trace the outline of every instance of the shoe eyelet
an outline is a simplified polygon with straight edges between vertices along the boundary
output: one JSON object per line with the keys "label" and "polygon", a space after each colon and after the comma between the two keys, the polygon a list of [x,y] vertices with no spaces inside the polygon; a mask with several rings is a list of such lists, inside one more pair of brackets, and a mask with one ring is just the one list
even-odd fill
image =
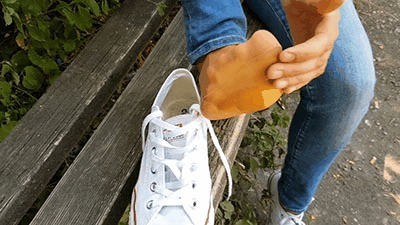
{"label": "shoe eyelet", "polygon": [[153,193],[155,191],[157,184],[158,183],[154,182],[150,184],[150,189]]}
{"label": "shoe eyelet", "polygon": [[197,207],[197,201],[195,199],[192,204],[192,207],[195,208]]}
{"label": "shoe eyelet", "polygon": [[197,136],[199,130],[196,128],[195,131],[194,135]]}
{"label": "shoe eyelet", "polygon": [[157,156],[158,152],[156,148],[157,147],[152,147],[151,151],[153,154],[153,155]]}
{"label": "shoe eyelet", "polygon": [[187,114],[188,112],[188,110],[186,109],[182,109],[181,112],[181,114]]}
{"label": "shoe eyelet", "polygon": [[192,184],[192,189],[195,189],[196,187],[196,183],[194,181]]}
{"label": "shoe eyelet", "polygon": [[156,168],[155,169],[153,164],[151,167],[151,172],[152,174],[156,174],[158,171]]}
{"label": "shoe eyelet", "polygon": [[151,200],[148,202],[147,203],[146,205],[147,209],[151,209],[153,206],[153,200]]}

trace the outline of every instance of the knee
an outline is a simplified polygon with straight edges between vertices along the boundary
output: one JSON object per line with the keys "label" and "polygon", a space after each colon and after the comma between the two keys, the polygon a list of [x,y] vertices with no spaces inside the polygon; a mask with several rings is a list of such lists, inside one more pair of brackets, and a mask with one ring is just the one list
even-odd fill
{"label": "knee", "polygon": [[347,74],[347,78],[342,80],[340,83],[339,91],[343,92],[346,96],[340,96],[344,98],[340,100],[343,102],[341,103],[358,108],[363,108],[368,107],[370,103],[374,96],[374,90],[376,81],[375,74],[373,67],[368,70],[363,70],[356,74]]}
{"label": "knee", "polygon": [[337,111],[342,113],[361,110],[365,111],[369,106],[370,103],[374,96],[374,90],[376,81],[374,68],[372,63],[370,64],[366,64],[362,67],[350,66],[346,68],[336,67],[335,70],[328,71],[317,80],[311,84],[311,94],[313,89],[317,89],[313,95],[314,100],[318,102],[316,111],[323,111],[327,110],[331,113]]}

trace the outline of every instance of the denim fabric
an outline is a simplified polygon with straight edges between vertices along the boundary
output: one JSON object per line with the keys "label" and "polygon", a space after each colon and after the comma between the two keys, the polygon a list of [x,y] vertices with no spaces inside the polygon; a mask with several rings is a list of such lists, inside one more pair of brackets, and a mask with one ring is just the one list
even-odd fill
{"label": "denim fabric", "polygon": [[240,0],[181,0],[184,12],[188,56],[191,64],[195,63],[199,58],[216,49],[229,45],[241,43],[246,41],[247,22],[241,5]]}
{"label": "denim fabric", "polygon": [[[281,177],[278,186],[280,200],[283,207],[291,211],[300,213],[305,211],[310,203],[322,178],[340,152],[344,149],[357,127],[368,110],[370,102],[374,95],[375,77],[371,47],[368,38],[355,9],[352,1],[348,0],[341,8],[341,20],[339,26],[340,32],[327,66],[325,73],[300,90],[301,100],[291,122],[288,140],[288,149]],[[276,36],[284,48],[290,47],[292,43],[288,24],[279,0],[246,0],[247,4],[266,25],[267,29]],[[188,41],[188,49],[193,61],[202,54],[195,55],[192,51],[203,52],[208,52],[224,46],[222,45],[214,45],[213,40],[217,39],[226,45],[235,44],[226,37],[233,36],[242,36],[244,27],[232,22],[229,27],[220,28],[212,27],[208,29],[202,25],[202,30],[213,34],[206,34],[213,39],[201,38],[201,44],[194,41]],[[219,2],[233,2],[232,0],[222,1],[204,0],[196,6],[199,8],[187,9],[185,11],[208,10],[206,21],[215,21],[211,24],[219,24],[220,15],[214,11],[213,6]],[[225,7],[223,12],[241,12],[235,16],[229,15],[239,21],[244,21],[241,10],[237,9],[238,4]],[[205,33],[195,33],[193,29],[187,29],[188,37],[203,36]],[[198,15],[194,21],[187,17],[186,22],[190,24],[200,23],[202,16]],[[228,30],[232,31],[228,36],[223,33],[219,33],[219,30]],[[201,51],[206,42],[207,48]],[[192,7],[188,3],[184,7]]]}

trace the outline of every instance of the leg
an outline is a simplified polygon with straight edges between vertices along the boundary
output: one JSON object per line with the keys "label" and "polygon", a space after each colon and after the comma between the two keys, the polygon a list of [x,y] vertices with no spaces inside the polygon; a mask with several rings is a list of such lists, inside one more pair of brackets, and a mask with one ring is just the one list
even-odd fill
{"label": "leg", "polygon": [[210,52],[225,46],[242,43],[246,41],[246,34],[247,28],[246,19],[239,0],[227,0],[223,1],[203,0],[196,1],[190,0],[182,0],[184,12],[187,44],[187,50],[190,62],[193,64],[200,58],[204,56]]}
{"label": "leg", "polygon": [[[347,144],[368,109],[371,98],[372,100],[375,78],[371,48],[366,34],[351,0],[341,7],[340,35],[336,43],[325,73],[301,90],[301,101],[294,115],[289,133],[288,153],[285,159],[285,165],[282,171],[282,175],[278,185],[280,201],[283,206],[290,211],[300,213],[306,210],[322,178],[334,160]],[[285,36],[282,26],[288,31],[287,23],[281,18],[283,12],[278,1],[269,1],[264,0],[256,2],[264,2],[265,8],[272,8],[276,16],[275,21],[280,22],[281,26],[276,22],[270,27],[272,32],[278,37]],[[271,22],[270,18],[256,10],[262,7],[252,7],[265,23]],[[285,46],[282,42],[288,42],[288,38],[282,38],[278,40]],[[252,2],[257,0],[248,0],[250,7]],[[280,31],[280,36],[274,33]]]}

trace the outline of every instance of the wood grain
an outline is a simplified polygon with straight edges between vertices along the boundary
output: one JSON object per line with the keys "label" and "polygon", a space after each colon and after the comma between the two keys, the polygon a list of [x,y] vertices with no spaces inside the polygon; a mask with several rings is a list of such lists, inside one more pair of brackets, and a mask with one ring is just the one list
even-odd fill
{"label": "wood grain", "polygon": [[[81,52],[70,66],[63,72],[61,76],[38,101],[31,110],[27,113],[14,130],[0,145],[0,224],[16,225],[35,200],[56,171],[68,153],[76,144],[93,119],[102,108],[132,65],[134,60],[160,25],[163,18],[159,16],[154,3],[146,0],[126,0],[118,11],[109,20]],[[175,0],[167,0],[166,4],[170,7]]]}
{"label": "wood grain", "polygon": [[30,225],[52,224],[67,225],[83,224],[87,225],[94,224],[116,224],[130,200],[130,194],[136,180],[135,168],[138,166],[142,151],[140,138],[141,126],[144,117],[148,114],[154,99],[158,91],[165,79],[172,70],[178,67],[185,67],[189,65],[185,57],[185,48],[183,18],[182,12],[179,12],[147,59],[141,69],[137,72],[106,117],[99,126],[72,165],[53,191]]}

